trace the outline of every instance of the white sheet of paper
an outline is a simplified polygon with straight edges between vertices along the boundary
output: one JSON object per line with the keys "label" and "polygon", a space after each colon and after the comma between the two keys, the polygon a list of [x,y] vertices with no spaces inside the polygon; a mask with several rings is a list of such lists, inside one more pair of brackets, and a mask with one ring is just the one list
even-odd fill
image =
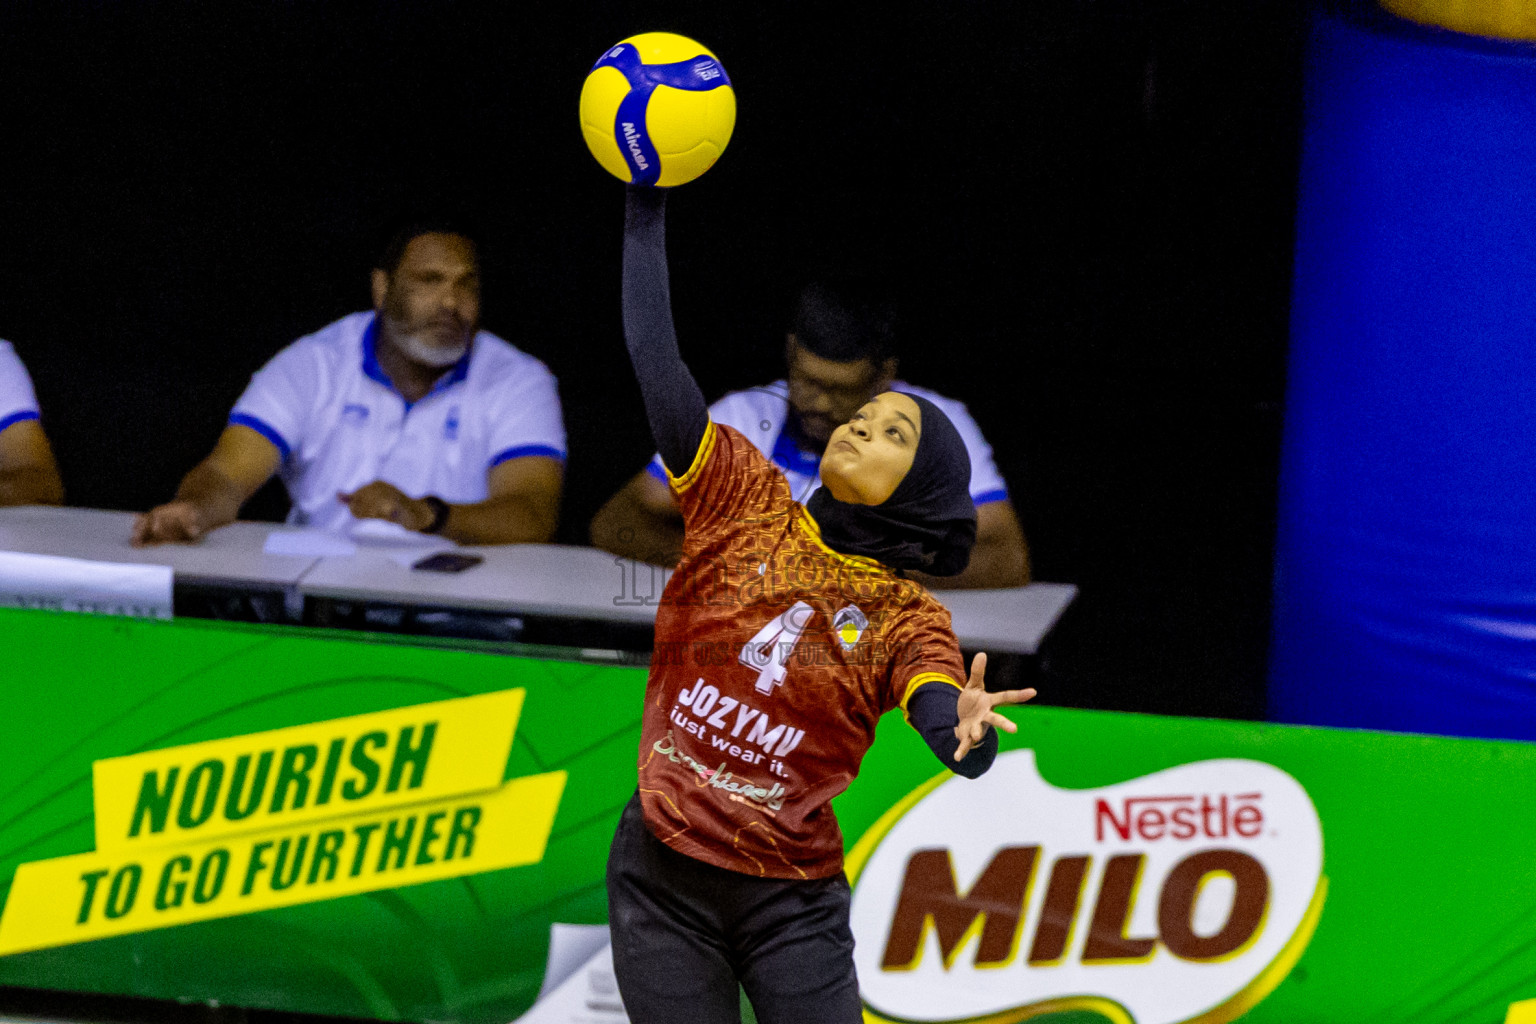
{"label": "white sheet of paper", "polygon": [[595,955],[610,944],[610,934],[608,925],[581,925],[561,923],[553,923],[545,973],[539,994],[540,998],[564,981]]}
{"label": "white sheet of paper", "polygon": [[421,533],[409,530],[396,523],[377,519],[356,520],[348,529],[347,535],[361,545],[372,547],[399,546],[440,549],[456,546],[454,542],[438,535]]}
{"label": "white sheet of paper", "polygon": [[410,531],[396,523],[375,519],[356,520],[349,528],[348,534],[357,544],[360,549],[379,551],[396,564],[408,569],[416,562],[432,554],[456,548],[457,543],[441,536]]}
{"label": "white sheet of paper", "polygon": [[297,530],[285,530],[270,532],[262,548],[266,554],[308,557],[346,557],[356,554],[357,544],[342,536],[320,529],[306,528]]}
{"label": "white sheet of paper", "polygon": [[92,561],[65,557],[0,551],[0,606],[34,608],[168,619],[172,617],[173,572],[169,566]]}
{"label": "white sheet of paper", "polygon": [[535,1004],[512,1024],[628,1024],[629,1018],[624,1010],[613,971],[611,945],[604,943],[602,947],[555,987],[541,994]]}

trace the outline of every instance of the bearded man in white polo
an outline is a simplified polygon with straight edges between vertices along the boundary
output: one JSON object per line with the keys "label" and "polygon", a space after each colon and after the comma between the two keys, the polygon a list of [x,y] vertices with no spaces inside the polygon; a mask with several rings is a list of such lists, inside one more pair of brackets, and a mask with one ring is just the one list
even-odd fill
{"label": "bearded man in white polo", "polygon": [[361,520],[385,520],[411,531],[438,533],[461,543],[489,544],[548,541],[556,528],[567,444],[555,378],[541,362],[479,327],[480,281],[476,243],[460,231],[428,225],[400,233],[372,272],[373,311],[352,314],[288,345],[254,375],[211,454],[183,478],[174,499],[136,518],[133,543],[190,542],[235,519],[241,506],[274,474],[280,475],[293,502],[288,522],[346,532]]}

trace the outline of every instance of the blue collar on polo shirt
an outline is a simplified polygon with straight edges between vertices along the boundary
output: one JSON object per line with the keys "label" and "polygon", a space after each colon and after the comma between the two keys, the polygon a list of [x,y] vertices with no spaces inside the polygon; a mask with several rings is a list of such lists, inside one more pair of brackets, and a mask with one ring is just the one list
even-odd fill
{"label": "blue collar on polo shirt", "polygon": [[[362,340],[363,360],[362,368],[365,375],[400,395],[408,411],[414,404],[403,397],[378,361],[376,351],[378,332],[378,318],[375,314],[365,329]],[[439,393],[466,379],[474,345],[472,339],[465,352],[446,374],[439,378],[425,397]]]}
{"label": "blue collar on polo shirt", "polygon": [[820,457],[801,448],[792,435],[790,424],[791,410],[788,414],[773,447],[771,460],[784,470],[801,474],[813,478],[818,478]]}

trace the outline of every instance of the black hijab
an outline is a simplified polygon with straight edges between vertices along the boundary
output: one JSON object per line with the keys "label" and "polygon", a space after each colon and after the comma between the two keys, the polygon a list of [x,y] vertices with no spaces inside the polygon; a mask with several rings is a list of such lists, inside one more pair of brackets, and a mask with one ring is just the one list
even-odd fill
{"label": "black hijab", "polygon": [[969,493],[971,470],[968,452],[957,429],[943,411],[922,396],[907,394],[921,411],[920,437],[911,467],[886,502],[874,506],[839,502],[824,485],[811,496],[806,507],[819,526],[825,543],[837,552],[872,558],[888,566],[942,576],[956,575],[966,569],[976,534],[976,512]]}

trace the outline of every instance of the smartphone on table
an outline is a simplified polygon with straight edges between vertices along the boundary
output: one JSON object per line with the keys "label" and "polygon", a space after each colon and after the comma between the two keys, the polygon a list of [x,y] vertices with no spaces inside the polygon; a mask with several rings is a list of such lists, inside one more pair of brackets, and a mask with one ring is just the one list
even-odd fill
{"label": "smartphone on table", "polygon": [[483,556],[474,554],[446,551],[427,556],[412,564],[412,569],[418,570],[447,573],[455,573],[464,571],[483,562]]}

